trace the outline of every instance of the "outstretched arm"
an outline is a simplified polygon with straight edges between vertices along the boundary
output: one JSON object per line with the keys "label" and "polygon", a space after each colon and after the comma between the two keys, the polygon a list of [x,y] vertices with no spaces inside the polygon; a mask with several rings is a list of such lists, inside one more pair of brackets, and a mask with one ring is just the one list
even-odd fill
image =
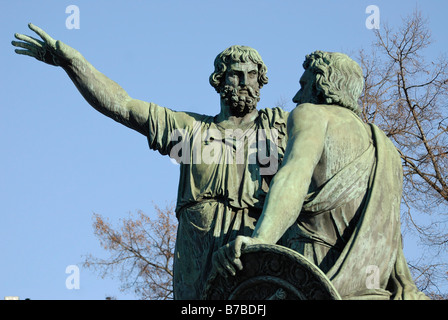
{"label": "outstretched arm", "polygon": [[15,50],[16,53],[33,57],[38,60],[54,66],[60,66],[65,70],[80,92],[89,104],[97,110],[107,116],[145,135],[148,135],[148,124],[149,111],[147,103],[142,101],[131,98],[123,88],[113,81],[97,70],[76,50],[62,42],[51,37],[44,31],[38,27],[30,23],[29,28],[37,34],[43,40],[39,40],[32,37],[20,34],[15,34],[15,38],[21,41],[12,41],[12,44],[20,49]]}

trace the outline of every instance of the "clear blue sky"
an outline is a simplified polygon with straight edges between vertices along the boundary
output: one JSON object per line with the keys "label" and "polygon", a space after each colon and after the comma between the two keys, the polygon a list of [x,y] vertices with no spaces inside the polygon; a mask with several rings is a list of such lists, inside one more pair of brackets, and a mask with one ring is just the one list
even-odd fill
{"label": "clear blue sky", "polygon": [[[0,108],[0,298],[10,295],[34,299],[103,299],[109,295],[122,299],[134,299],[133,295],[119,292],[119,281],[99,279],[93,272],[80,266],[85,254],[105,255],[93,233],[92,213],[100,213],[115,222],[129,213],[140,209],[149,214],[153,211],[153,202],[161,206],[176,199],[179,168],[168,159],[149,149],[145,137],[98,113],[85,102],[62,69],[43,64],[29,57],[16,55],[11,42],[14,32],[33,35],[26,25],[31,22],[39,26],[55,38],[63,41],[80,51],[95,67],[125,88],[132,97],[153,102],[174,109],[213,115],[219,113],[219,97],[208,82],[215,56],[230,45],[241,44],[256,47],[267,65],[270,83],[261,90],[260,108],[271,107],[283,99],[292,108],[291,99],[297,90],[304,56],[314,50],[339,51],[353,56],[361,48],[367,49],[374,38],[372,31],[366,28],[366,6],[374,4],[380,8],[380,25],[387,22],[394,27],[418,6],[428,18],[435,42],[428,54],[435,55],[447,51],[446,15],[448,8],[447,1],[323,0],[318,2],[291,0],[245,0],[207,1],[203,0],[53,1],[46,0],[34,1],[15,0],[1,2],[0,57],[2,102]],[[80,269],[80,289],[67,290],[65,269],[70,265],[78,265]],[[80,29],[66,29],[66,6],[77,5],[80,11]],[[414,256],[413,247],[405,245],[405,255]]]}

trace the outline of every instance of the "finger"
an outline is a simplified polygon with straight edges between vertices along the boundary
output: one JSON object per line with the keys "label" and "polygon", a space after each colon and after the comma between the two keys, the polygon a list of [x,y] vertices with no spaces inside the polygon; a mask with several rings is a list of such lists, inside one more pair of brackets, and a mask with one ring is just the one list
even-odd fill
{"label": "finger", "polygon": [[225,269],[223,267],[221,262],[221,258],[220,256],[221,252],[219,251],[218,251],[214,253],[213,258],[213,264],[216,271],[219,274],[225,278],[227,278],[227,273]]}
{"label": "finger", "polygon": [[235,252],[234,253],[236,258],[240,258],[241,256],[242,251],[250,244],[252,239],[250,237],[242,236],[237,236],[235,240],[235,244],[234,247]]}
{"label": "finger", "polygon": [[218,263],[220,267],[220,269],[224,272],[225,276],[229,275],[229,274],[233,276],[236,274],[236,270],[232,264],[232,260],[228,259],[227,250],[227,248],[224,249],[226,250],[220,250],[219,254],[218,255]]}
{"label": "finger", "polygon": [[28,24],[29,28],[37,34],[46,42],[50,44],[54,43],[56,41],[44,31],[40,28],[36,26],[31,23]]}
{"label": "finger", "polygon": [[37,45],[35,46],[42,47],[44,43],[44,42],[41,41],[32,37],[25,35],[16,33],[15,36],[16,39],[31,43],[32,44]]}
{"label": "finger", "polygon": [[242,263],[240,259],[242,250],[247,246],[245,241],[246,237],[240,236],[238,236],[235,240],[234,251],[233,253],[235,258],[234,263],[236,267],[240,270],[244,269]]}
{"label": "finger", "polygon": [[235,275],[237,270],[242,270],[243,268],[241,261],[238,256],[235,255],[235,251],[238,247],[238,243],[236,241],[233,246],[228,244],[225,248],[224,252],[226,260],[228,265],[229,263],[229,270],[231,267],[232,274]]}
{"label": "finger", "polygon": [[37,49],[35,45],[27,43],[15,41],[11,41],[12,45],[17,47],[27,49],[31,51],[37,51]]}
{"label": "finger", "polygon": [[236,256],[236,254],[235,253],[231,251],[227,251],[227,257],[228,261],[231,261],[233,265],[232,264],[232,268],[234,272],[234,275],[236,271],[235,266],[238,270],[242,270],[243,268],[243,266],[241,260],[240,261],[240,256]]}
{"label": "finger", "polygon": [[241,248],[243,244],[243,238],[239,236],[235,238],[234,253],[235,258],[240,258],[241,254]]}
{"label": "finger", "polygon": [[227,275],[235,276],[236,272],[236,270],[232,263],[231,264],[229,260],[226,260],[222,261],[222,268],[226,274]]}
{"label": "finger", "polygon": [[17,54],[26,55],[36,58],[36,55],[32,52],[28,50],[24,50],[16,49],[15,51]]}
{"label": "finger", "polygon": [[243,265],[240,259],[238,258],[237,258],[234,261],[233,260],[234,264],[237,268],[239,271],[243,270]]}

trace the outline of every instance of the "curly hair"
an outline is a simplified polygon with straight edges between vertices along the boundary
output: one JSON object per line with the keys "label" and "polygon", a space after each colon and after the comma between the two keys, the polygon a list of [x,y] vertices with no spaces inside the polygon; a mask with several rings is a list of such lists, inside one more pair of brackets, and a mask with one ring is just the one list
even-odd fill
{"label": "curly hair", "polygon": [[258,65],[258,81],[260,89],[264,85],[268,83],[267,68],[258,52],[254,49],[246,46],[235,45],[226,49],[222,52],[215,58],[214,63],[215,70],[211,75],[209,79],[210,84],[214,87],[217,92],[221,93],[223,78],[228,67],[231,63],[240,62],[248,62],[250,61]]}
{"label": "curly hair", "polygon": [[316,77],[314,87],[315,85],[318,103],[327,104],[336,104],[348,108],[360,116],[361,110],[358,104],[358,100],[362,92],[364,84],[364,80],[361,67],[356,62],[346,55],[341,53],[331,52],[316,51],[307,55],[303,64],[304,69],[312,72]]}

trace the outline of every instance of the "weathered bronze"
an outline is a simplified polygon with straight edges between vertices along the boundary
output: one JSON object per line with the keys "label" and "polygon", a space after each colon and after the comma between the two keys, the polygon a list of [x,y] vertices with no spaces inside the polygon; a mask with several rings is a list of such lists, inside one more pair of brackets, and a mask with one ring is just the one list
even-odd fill
{"label": "weathered bronze", "polygon": [[272,181],[262,214],[251,237],[240,237],[217,252],[214,258],[216,269],[223,274],[229,273],[237,276],[246,266],[241,261],[241,249],[256,244],[282,244],[295,250],[317,266],[325,273],[343,299],[426,299],[425,295],[417,290],[403,254],[400,227],[400,207],[402,188],[402,167],[400,157],[395,147],[382,131],[372,124],[364,124],[359,117],[358,99],[363,89],[363,78],[360,66],[344,54],[317,51],[307,56],[303,65],[305,70],[300,80],[300,88],[293,100],[298,104],[288,118],[288,143],[283,163]]}
{"label": "weathered bronze", "polygon": [[217,56],[210,83],[220,95],[220,112],[215,116],[175,111],[150,103],[131,98],[124,89],[94,68],[79,52],[60,41],[56,41],[40,28],[30,24],[30,29],[37,33],[42,40],[18,34],[12,44],[17,47],[16,52],[64,69],[88,103],[100,112],[147,137],[150,148],[177,160],[181,167],[176,211],[179,222],[174,264],[174,299],[425,299],[425,295],[418,291],[411,277],[402,249],[400,226],[400,206],[402,187],[402,170],[400,158],[394,145],[375,125],[363,123],[359,117],[358,99],[363,87],[362,71],[358,64],[343,54],[317,51],[307,56],[303,66],[305,70],[300,80],[300,89],[293,100],[298,105],[290,114],[278,108],[257,110],[261,87],[267,83],[266,67],[257,51],[246,46],[232,46]]}
{"label": "weathered bronze", "polygon": [[261,212],[271,179],[281,162],[286,144],[286,124],[288,113],[279,108],[256,110],[261,88],[268,82],[266,67],[257,51],[246,46],[232,46],[217,56],[215,62],[215,70],[210,77],[210,83],[220,95],[220,111],[215,117],[188,112],[178,112],[150,103],[131,98],[124,89],[94,68],[79,52],[61,41],[56,41],[40,28],[30,23],[29,28],[38,34],[42,40],[19,34],[14,35],[19,41],[12,41],[17,53],[30,56],[51,65],[63,67],[87,102],[100,112],[126,126],[139,132],[147,137],[150,148],[175,159],[180,163],[180,176],[176,211],[179,222],[174,264],[174,299],[200,299],[205,283],[211,270],[211,259],[213,252],[239,235],[250,235]]}
{"label": "weathered bronze", "polygon": [[224,277],[220,274],[216,274],[210,278],[205,291],[204,299],[211,300],[340,300],[341,298],[329,279],[325,275],[315,264],[293,250],[279,245],[260,245],[251,245],[245,249],[241,258],[244,268],[231,277]]}

